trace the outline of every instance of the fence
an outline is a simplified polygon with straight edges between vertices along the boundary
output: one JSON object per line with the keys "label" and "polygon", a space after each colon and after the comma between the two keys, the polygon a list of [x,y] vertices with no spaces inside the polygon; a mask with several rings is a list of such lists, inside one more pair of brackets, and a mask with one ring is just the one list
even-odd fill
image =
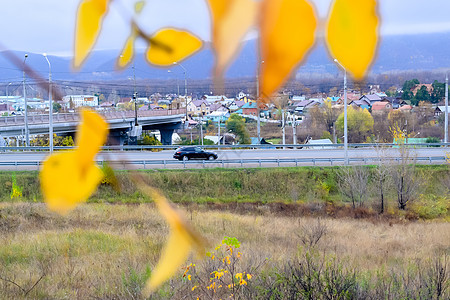
{"label": "fence", "polygon": [[[344,165],[344,158],[293,158],[291,159],[233,159],[209,161],[210,160],[196,161],[158,160],[138,160],[116,161],[97,161],[97,165],[102,165],[107,162],[116,169],[165,169],[170,167],[179,168],[196,168],[219,167],[225,168],[228,167],[261,167],[306,166],[317,166],[315,165],[325,166]],[[349,165],[371,165],[379,163],[382,161],[389,161],[398,163],[403,159],[399,157],[386,158],[374,157],[369,157],[365,158],[349,158]],[[16,169],[19,167],[36,167],[37,170],[42,165],[42,161],[10,161],[6,162],[0,162],[0,167],[13,167]],[[421,163],[426,164],[441,163],[445,163],[447,159],[445,156],[432,156],[428,157],[417,157],[409,159],[411,163]]]}
{"label": "fence", "polygon": [[[206,149],[320,149],[342,149],[345,144],[316,144],[312,145],[304,144],[292,144],[278,145],[265,144],[261,145],[197,145],[200,147]],[[154,149],[163,150],[176,149],[187,145],[136,145],[134,146],[126,145],[124,146],[106,146],[102,147],[102,151],[150,151]],[[386,148],[399,147],[399,145],[394,143],[364,143],[358,144],[348,144],[348,147],[352,149],[361,148]],[[49,151],[49,147],[25,147],[23,146],[17,147],[4,146],[0,148],[0,152],[13,151]],[[404,145],[409,148],[445,147],[450,147],[450,143],[413,143]],[[72,149],[75,147],[60,147],[56,146],[53,150],[65,150]]]}

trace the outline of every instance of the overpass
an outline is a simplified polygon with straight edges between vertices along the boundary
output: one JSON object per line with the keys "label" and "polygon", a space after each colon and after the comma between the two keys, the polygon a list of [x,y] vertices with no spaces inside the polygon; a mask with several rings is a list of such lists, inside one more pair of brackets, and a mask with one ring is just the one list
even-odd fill
{"label": "overpass", "polygon": [[[160,110],[138,111],[138,125],[141,125],[143,130],[159,130],[161,133],[161,140],[163,144],[167,145],[171,144],[173,131],[181,127],[185,113],[185,109],[177,109],[173,110]],[[107,111],[105,112],[98,112],[109,123],[110,133],[108,141],[110,145],[123,145],[124,140],[128,138],[128,133],[135,125],[135,111]],[[57,113],[53,115],[53,130],[55,134],[70,135],[74,135],[77,126],[80,121],[80,115],[77,113]],[[0,137],[6,137],[23,136],[25,133],[25,116],[10,116],[8,117],[0,117]],[[28,127],[30,135],[48,134],[49,130],[49,118],[48,114],[28,114]]]}

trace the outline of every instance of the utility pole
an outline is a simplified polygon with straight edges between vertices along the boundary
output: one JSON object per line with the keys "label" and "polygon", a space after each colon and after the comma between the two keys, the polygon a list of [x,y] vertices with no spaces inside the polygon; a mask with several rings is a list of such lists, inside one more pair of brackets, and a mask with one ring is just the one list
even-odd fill
{"label": "utility pole", "polygon": [[218,126],[218,145],[220,145],[220,138],[221,134],[220,136],[220,131],[221,117],[219,117]]}
{"label": "utility pole", "polygon": [[[284,145],[286,144],[285,133],[285,115],[283,107],[281,110],[282,116],[282,144]],[[285,149],[285,147],[282,148]]]}
{"label": "utility pole", "polygon": [[336,59],[333,60],[344,70],[344,165],[348,165],[348,136],[347,117],[347,74],[346,70],[342,64]]}
{"label": "utility pole", "polygon": [[174,65],[178,65],[179,66],[183,69],[185,85],[185,112],[186,124],[188,124],[188,110],[187,89],[187,69],[181,64],[177,62],[173,62]]}
{"label": "utility pole", "polygon": [[6,101],[7,105],[8,115],[9,117],[9,94],[8,90],[9,86],[13,83],[9,83],[6,87]]}
{"label": "utility pole", "polygon": [[259,67],[257,71],[256,80],[257,99],[257,132],[258,144],[262,143],[261,142],[260,125],[260,113],[261,115],[260,108],[260,98],[259,79],[259,74],[261,67],[261,66],[264,62],[265,61],[261,61],[259,64]]}
{"label": "utility pole", "polygon": [[28,54],[25,54],[25,57],[23,63],[23,92],[25,111],[24,109],[25,116],[24,114],[25,128],[25,144],[27,148],[29,145],[29,140],[28,121],[28,116],[27,111],[28,113],[27,105],[26,88],[25,83],[26,85],[25,68],[25,63],[28,56]]}
{"label": "utility pole", "polygon": [[448,106],[448,74],[446,74],[446,78],[445,93],[445,126],[444,134],[445,132],[444,139],[444,143],[448,143],[448,113],[449,115]]}
{"label": "utility pole", "polygon": [[295,116],[292,117],[292,121],[293,137],[293,144],[296,145],[297,143],[296,128],[296,123]]}
{"label": "utility pole", "polygon": [[200,132],[201,144],[203,147],[203,126],[202,115],[200,118]]}
{"label": "utility pole", "polygon": [[47,62],[49,66],[49,86],[48,90],[49,96],[49,148],[51,154],[53,151],[53,110],[52,91],[52,80],[51,65],[46,53],[43,54],[43,55],[47,61]]}
{"label": "utility pole", "polygon": [[[138,125],[137,105],[137,93],[136,84],[135,67],[135,63],[133,60],[133,67],[132,65],[133,71],[134,89],[133,97],[134,99],[135,117],[135,127],[139,126]],[[137,140],[137,137],[136,138]]]}

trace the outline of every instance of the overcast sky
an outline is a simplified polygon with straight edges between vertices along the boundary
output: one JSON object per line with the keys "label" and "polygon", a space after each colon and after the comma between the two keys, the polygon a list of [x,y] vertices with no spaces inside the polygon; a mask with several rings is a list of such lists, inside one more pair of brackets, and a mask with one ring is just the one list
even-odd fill
{"label": "overcast sky", "polygon": [[[73,48],[73,37],[76,11],[79,0],[2,0],[0,6],[0,42],[10,49],[39,53],[61,54],[70,55]],[[403,34],[428,33],[450,31],[450,19],[448,15],[450,8],[450,0],[379,0],[379,7],[382,18],[381,34],[385,35],[390,34]],[[208,40],[210,31],[210,22],[205,0],[147,0],[147,5],[142,13],[140,21],[149,32],[168,25],[186,28],[195,33],[203,39]],[[111,8],[109,15],[105,20],[104,27],[96,49],[117,49],[121,48],[129,32],[129,27],[124,19],[118,12],[117,4]],[[318,11],[319,17],[326,18],[331,0],[312,0]],[[125,6],[131,7],[135,1],[121,0]]]}

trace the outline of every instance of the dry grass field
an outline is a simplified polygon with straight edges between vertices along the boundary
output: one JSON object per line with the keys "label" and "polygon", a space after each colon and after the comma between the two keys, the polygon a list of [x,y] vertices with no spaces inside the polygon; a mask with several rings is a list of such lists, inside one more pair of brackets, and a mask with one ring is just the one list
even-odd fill
{"label": "dry grass field", "polygon": [[[226,236],[237,238],[241,242],[239,267],[253,276],[247,285],[233,295],[235,299],[449,299],[450,222],[401,221],[395,222],[345,218],[314,218],[298,216],[281,216],[268,210],[264,213],[244,215],[229,211],[188,209],[186,216],[207,239],[212,249]],[[61,217],[48,212],[42,203],[1,203],[0,208],[0,299],[141,299],[140,291],[158,258],[169,229],[152,204],[126,205],[92,204],[82,205],[66,217]],[[153,295],[152,299],[218,299],[228,295],[199,289],[192,291],[190,283],[182,278],[183,269],[180,273]],[[189,261],[198,263],[198,278],[209,278],[207,261],[192,256]],[[305,287],[301,282],[309,282],[311,286]]]}

